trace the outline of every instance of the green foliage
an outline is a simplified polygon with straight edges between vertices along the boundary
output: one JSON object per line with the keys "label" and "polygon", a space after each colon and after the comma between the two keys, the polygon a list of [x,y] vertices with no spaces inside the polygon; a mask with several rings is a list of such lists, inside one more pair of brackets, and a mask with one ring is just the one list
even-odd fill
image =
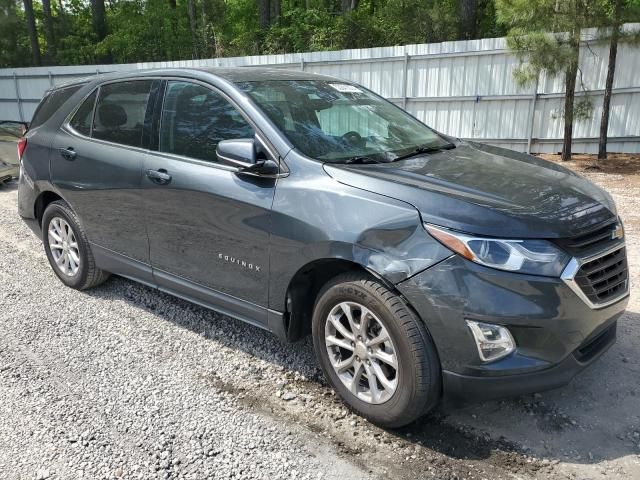
{"label": "green foliage", "polygon": [[30,61],[29,46],[29,40],[26,33],[24,14],[18,7],[14,0],[0,0],[0,67],[13,67],[28,66]]}
{"label": "green foliage", "polygon": [[[139,62],[277,53],[358,48],[454,40],[459,38],[459,0],[358,0],[356,9],[343,11],[342,0],[280,0],[280,15],[275,12],[272,0],[272,17],[266,30],[259,27],[258,6],[263,0],[193,0],[195,13],[193,32],[188,13],[188,0],[105,0],[108,33],[100,43],[93,29],[90,0],[52,0],[55,47],[55,58],[49,59],[52,64],[92,64],[109,57],[115,62]],[[22,66],[31,63],[30,46],[21,0],[0,0],[0,66]],[[478,37],[499,36],[505,32],[504,26],[497,23],[494,0],[477,0],[477,19],[476,32]],[[48,49],[43,34],[44,19],[40,0],[33,0],[40,45],[43,53]]]}
{"label": "green foliage", "polygon": [[514,72],[515,79],[523,85],[534,81],[543,70],[552,75],[563,73],[577,63],[579,48],[579,38],[581,29],[592,25],[600,11],[595,1],[577,0],[496,0],[497,20],[510,28],[507,37],[507,44],[518,56],[521,65]]}

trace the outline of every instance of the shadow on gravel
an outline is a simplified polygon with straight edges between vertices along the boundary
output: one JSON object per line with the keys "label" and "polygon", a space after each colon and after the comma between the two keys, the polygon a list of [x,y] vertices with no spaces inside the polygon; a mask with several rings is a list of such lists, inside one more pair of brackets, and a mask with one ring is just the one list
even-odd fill
{"label": "shadow on gravel", "polygon": [[[567,456],[561,446],[565,441],[572,442],[571,447],[579,453],[570,460],[582,463],[596,463],[602,460],[640,453],[640,438],[635,438],[635,428],[640,431],[640,421],[636,426],[630,425],[625,437],[619,444],[608,443],[606,451],[598,452],[595,447],[603,440],[597,437],[591,442],[579,442],[581,437],[598,435],[597,431],[589,433],[580,429],[570,417],[536,396],[528,396],[509,400],[475,405],[456,410],[442,410],[430,415],[408,427],[388,433],[399,439],[419,445],[454,459],[467,460],[487,460],[504,468],[532,470],[527,464],[532,461],[522,454],[532,452],[525,446],[538,441],[546,445],[546,451],[533,450],[536,457],[551,460],[566,460]],[[98,298],[124,300],[134,306],[151,311],[161,318],[209,339],[214,339],[230,348],[239,350],[291,372],[297,372],[320,388],[328,388],[316,362],[310,338],[291,344],[284,344],[275,336],[268,332],[134,282],[113,276],[108,282],[97,288],[83,293]],[[565,397],[568,389],[570,398],[558,403],[571,407],[584,399],[571,397],[600,391],[599,378],[604,375],[618,375],[609,357],[622,353],[610,351],[608,356],[591,366],[588,375],[583,374],[577,377],[570,386],[551,392],[556,398]],[[638,388],[638,397],[631,400],[625,396],[622,402],[611,401],[611,394],[589,405],[589,415],[596,419],[602,419],[629,416],[630,401],[637,406],[640,402],[639,376],[621,380],[629,383],[630,395],[634,396],[634,388]],[[636,373],[640,372],[637,358],[638,352],[625,347],[624,355],[634,358]],[[629,312],[625,316],[625,322],[640,324],[640,314]]]}

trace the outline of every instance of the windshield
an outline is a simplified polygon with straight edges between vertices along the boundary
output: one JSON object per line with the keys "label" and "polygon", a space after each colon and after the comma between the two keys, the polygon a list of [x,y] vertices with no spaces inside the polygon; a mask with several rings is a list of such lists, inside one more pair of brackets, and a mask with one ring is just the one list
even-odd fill
{"label": "windshield", "polygon": [[449,145],[448,141],[407,113],[389,102],[361,87],[339,81],[297,80],[277,80],[273,81],[242,82],[237,85],[246,92],[278,127],[297,149],[309,157],[332,163],[346,162],[390,161],[420,149],[438,149]]}

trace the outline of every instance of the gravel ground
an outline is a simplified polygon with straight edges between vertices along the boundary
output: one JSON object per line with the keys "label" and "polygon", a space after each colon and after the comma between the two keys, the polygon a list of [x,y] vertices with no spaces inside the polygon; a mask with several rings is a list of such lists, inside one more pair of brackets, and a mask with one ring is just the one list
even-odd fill
{"label": "gravel ground", "polygon": [[[347,411],[320,377],[309,340],[287,346],[265,332],[118,277],[93,290],[81,293],[62,286],[50,269],[40,243],[17,216],[15,184],[0,188],[0,479],[146,478],[349,479],[537,479],[640,478],[640,304],[634,296],[619,326],[619,341],[600,361],[565,388],[543,394],[440,411],[404,431],[383,431]],[[612,191],[626,221],[633,280],[638,284],[640,241],[640,181],[630,187],[625,176],[597,173],[588,175]]]}

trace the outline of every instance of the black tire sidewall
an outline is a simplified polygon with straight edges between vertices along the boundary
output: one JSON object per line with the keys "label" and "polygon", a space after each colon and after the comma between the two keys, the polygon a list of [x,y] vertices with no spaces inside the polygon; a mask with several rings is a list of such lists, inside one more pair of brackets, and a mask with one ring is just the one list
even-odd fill
{"label": "black tire sidewall", "polygon": [[[67,206],[58,202],[54,202],[47,207],[43,215],[42,224],[42,239],[46,254],[53,271],[64,284],[72,288],[81,289],[87,280],[89,260],[87,255],[87,251],[89,247],[87,242],[78,223]],[[69,224],[73,231],[75,237],[78,244],[80,257],[80,266],[78,272],[73,276],[66,275],[58,269],[57,265],[52,255],[48,239],[48,231],[50,222],[55,217],[61,217]]]}
{"label": "black tire sidewall", "polygon": [[[314,348],[316,356],[329,383],[354,410],[378,425],[391,428],[402,426],[415,419],[411,412],[425,409],[415,403],[436,403],[439,398],[432,402],[428,402],[418,394],[417,382],[419,378],[426,378],[431,383],[440,379],[429,378],[429,372],[418,371],[422,363],[416,356],[409,341],[408,334],[401,324],[396,320],[394,314],[385,302],[358,282],[347,282],[332,285],[322,292],[315,306],[312,324]],[[326,318],[333,307],[342,301],[351,301],[359,303],[373,312],[382,321],[390,336],[395,348],[399,366],[398,385],[394,394],[388,401],[380,404],[370,404],[359,399],[350,392],[337,375],[331,364],[324,340]],[[430,388],[431,392],[439,397],[439,383],[437,388]],[[434,348],[429,343],[425,348]]]}

